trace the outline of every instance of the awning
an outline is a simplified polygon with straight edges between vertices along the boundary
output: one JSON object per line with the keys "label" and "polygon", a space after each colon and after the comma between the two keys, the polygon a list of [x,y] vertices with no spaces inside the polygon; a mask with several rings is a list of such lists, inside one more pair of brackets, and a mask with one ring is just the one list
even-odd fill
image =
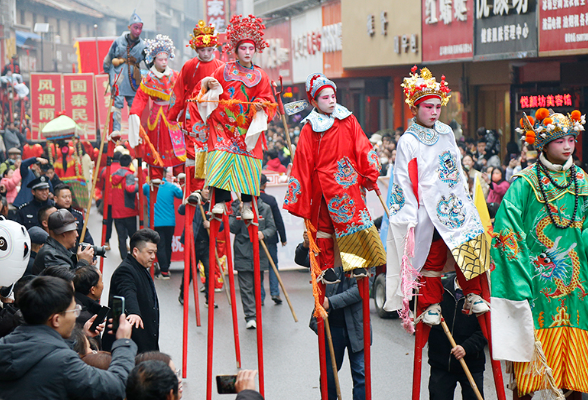
{"label": "awning", "polygon": [[28,39],[32,39],[41,40],[41,36],[35,33],[29,32],[19,31],[15,31],[16,35],[16,45],[19,47],[23,47],[25,43]]}

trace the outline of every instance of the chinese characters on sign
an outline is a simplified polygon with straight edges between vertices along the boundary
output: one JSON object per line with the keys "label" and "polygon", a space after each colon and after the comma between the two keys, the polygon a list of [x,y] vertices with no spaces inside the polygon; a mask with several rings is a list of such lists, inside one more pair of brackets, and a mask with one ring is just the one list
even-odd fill
{"label": "chinese characters on sign", "polygon": [[518,94],[517,108],[522,111],[529,109],[546,108],[557,108],[566,107],[570,108],[573,107],[572,94],[568,93],[552,93],[548,94]]}
{"label": "chinese characters on sign", "polygon": [[588,47],[588,5],[586,0],[541,0],[539,8],[539,19],[540,39],[539,50],[542,55],[555,55],[572,50],[577,50],[573,53],[585,52]]}
{"label": "chinese characters on sign", "polygon": [[410,35],[407,34],[403,35],[394,36],[393,41],[394,39],[394,50],[396,54],[409,53],[409,49],[413,53],[418,53],[418,35],[414,34]]}
{"label": "chinese characters on sign", "polygon": [[82,139],[91,141],[96,140],[96,125],[94,87],[94,75],[89,73],[87,74],[64,74],[63,78],[64,86],[64,98],[65,102],[64,107],[66,114],[72,118],[83,130]]}
{"label": "chinese characters on sign", "polygon": [[61,74],[41,74],[31,73],[31,90],[32,130],[30,139],[36,141],[45,139],[41,134],[43,127],[54,118],[62,109]]}
{"label": "chinese characters on sign", "polygon": [[218,32],[225,32],[227,24],[226,18],[227,19],[224,0],[206,0],[206,12],[208,23],[214,25]]}

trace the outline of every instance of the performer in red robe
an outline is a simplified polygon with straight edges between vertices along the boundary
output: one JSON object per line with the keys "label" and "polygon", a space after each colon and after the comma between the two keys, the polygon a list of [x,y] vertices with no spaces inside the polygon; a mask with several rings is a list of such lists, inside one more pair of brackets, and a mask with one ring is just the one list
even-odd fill
{"label": "performer in red robe", "polygon": [[251,195],[259,196],[263,152],[265,145],[265,138],[262,134],[267,128],[267,122],[275,115],[276,108],[269,78],[266,73],[252,62],[253,54],[260,52],[268,45],[263,39],[264,26],[259,19],[252,16],[243,18],[239,15],[233,17],[227,31],[228,44],[227,50],[236,52],[237,60],[217,69],[212,76],[201,81],[203,94],[199,95],[198,106],[200,114],[207,123],[210,130],[206,168],[207,185],[215,188],[215,204],[212,210],[213,214],[223,214],[226,210],[225,202],[231,200],[230,190],[241,193],[243,202],[242,219],[254,219],[251,207]]}
{"label": "performer in red robe", "polygon": [[[206,26],[204,21],[200,20],[198,24],[194,29],[191,36],[190,45],[197,53],[195,57],[184,64],[175,83],[170,101],[170,108],[167,115],[169,121],[179,121],[184,133],[186,148],[186,175],[189,180],[189,187],[191,191],[202,189],[204,183],[208,135],[208,125],[202,121],[198,112],[196,103],[186,101],[196,96],[200,91],[199,81],[211,75],[225,63],[215,58],[215,49],[218,44],[213,26]],[[189,196],[188,201],[194,201],[194,196]]]}
{"label": "performer in red robe", "polygon": [[356,119],[348,109],[336,103],[336,85],[322,74],[311,74],[306,80],[306,89],[309,100],[315,108],[303,121],[304,125],[300,135],[288,188],[283,207],[291,213],[310,221],[317,230],[315,240],[320,249],[319,258],[322,274],[317,279],[325,283],[337,283],[337,277],[333,269],[337,252],[333,238],[335,236],[343,269],[354,277],[367,277],[367,268],[385,264],[386,255],[366,205],[365,196],[366,190],[375,190],[381,167],[376,153]]}
{"label": "performer in red robe", "polygon": [[[172,122],[167,119],[167,114],[171,92],[178,73],[167,66],[168,58],[174,58],[174,48],[172,40],[168,36],[157,35],[155,40],[146,40],[148,53],[146,57],[148,63],[154,62],[147,75],[143,77],[130,111],[129,120],[129,141],[133,149],[138,143],[140,124],[140,116],[151,98],[152,104],[148,120],[146,132],[153,148],[144,142],[144,159],[150,168],[150,178],[155,184],[163,178],[163,167],[182,167],[186,159],[186,151],[183,133],[176,122]],[[163,166],[158,164],[153,149],[157,151],[163,162]],[[182,168],[175,168],[174,173],[180,173]]]}

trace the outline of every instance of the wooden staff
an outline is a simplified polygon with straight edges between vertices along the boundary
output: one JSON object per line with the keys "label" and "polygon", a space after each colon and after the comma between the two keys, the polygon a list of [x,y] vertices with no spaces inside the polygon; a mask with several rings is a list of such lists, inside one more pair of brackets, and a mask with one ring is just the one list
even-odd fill
{"label": "wooden staff", "polygon": [[327,340],[329,347],[330,358],[331,358],[333,374],[335,383],[338,400],[342,400],[342,398],[340,386],[336,361],[330,327],[329,323],[328,318],[324,318],[324,320],[326,331]]}
{"label": "wooden staff", "polygon": [[277,85],[276,82],[272,81],[272,90],[278,104],[278,113],[280,114],[282,122],[283,123],[289,151],[290,152],[291,162],[293,162],[294,153],[292,151],[292,147],[286,115],[281,97],[283,89],[282,77],[280,74],[279,78],[280,84],[280,91],[276,90]]}
{"label": "wooden staff", "polygon": [[292,305],[289,297],[283,283],[278,270],[271,256],[264,240],[262,239],[258,239],[263,248],[265,252],[271,266],[278,280],[283,292],[291,311],[293,317],[296,323],[298,321],[297,317]]}
{"label": "wooden staff", "polygon": [[[484,400],[478,388],[470,371],[465,362],[462,356],[459,361],[467,377],[470,384],[476,395],[479,400]],[[441,325],[452,347],[454,349],[457,345],[444,319],[445,318],[441,318]]]}

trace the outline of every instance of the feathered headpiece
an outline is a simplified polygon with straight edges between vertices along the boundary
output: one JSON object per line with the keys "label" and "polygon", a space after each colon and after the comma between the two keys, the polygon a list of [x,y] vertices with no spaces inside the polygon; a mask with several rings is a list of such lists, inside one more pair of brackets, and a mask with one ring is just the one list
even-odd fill
{"label": "feathered headpiece", "polygon": [[535,119],[523,113],[523,118],[520,119],[521,128],[516,128],[516,133],[524,134],[523,139],[528,143],[534,145],[540,153],[544,146],[550,142],[568,135],[572,135],[576,137],[580,132],[585,130],[584,125],[586,121],[585,115],[582,115],[580,111],[576,110],[566,116],[560,113],[555,113],[551,110],[544,108],[539,108],[535,114]]}
{"label": "feathered headpiece", "polygon": [[441,105],[444,106],[447,104],[450,97],[450,90],[444,76],[443,75],[440,82],[436,82],[429,69],[425,68],[421,69],[420,74],[417,73],[417,68],[415,65],[411,70],[410,77],[404,78],[403,82],[400,86],[404,88],[405,98],[406,96],[405,102],[410,106],[416,106],[421,102],[431,97],[437,97],[441,99]]}
{"label": "feathered headpiece", "polygon": [[192,34],[190,36],[189,46],[195,50],[199,48],[215,47],[218,46],[218,38],[215,34],[215,30],[214,26],[210,25],[206,26],[205,22],[202,20],[200,20],[194,29]]}
{"label": "feathered headpiece", "polygon": [[326,76],[320,73],[315,74],[311,74],[307,77],[306,84],[306,91],[309,101],[313,101],[323,88],[328,87],[332,87],[335,92],[338,90],[335,83],[327,78]]}
{"label": "feathered headpiece", "polygon": [[234,52],[238,45],[244,41],[250,41],[255,45],[256,52],[261,53],[269,44],[264,39],[264,35],[265,25],[261,22],[263,20],[252,15],[248,17],[244,17],[241,15],[234,15],[231,19],[226,31],[228,42],[225,46],[225,50],[228,52]]}
{"label": "feathered headpiece", "polygon": [[175,48],[172,40],[168,36],[164,35],[158,34],[155,39],[145,39],[146,47],[146,59],[147,63],[151,63],[155,59],[158,54],[163,52],[167,53],[170,59],[174,59],[174,52]]}

